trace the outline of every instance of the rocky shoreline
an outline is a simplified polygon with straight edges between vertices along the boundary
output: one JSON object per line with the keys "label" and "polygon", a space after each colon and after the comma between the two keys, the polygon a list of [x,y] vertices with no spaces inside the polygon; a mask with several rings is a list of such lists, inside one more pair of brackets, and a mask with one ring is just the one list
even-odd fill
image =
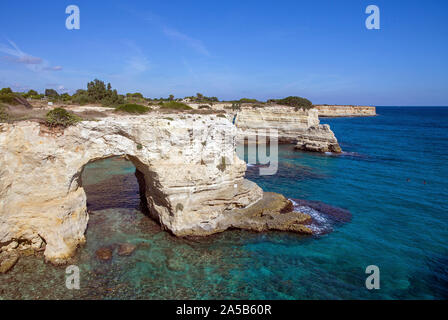
{"label": "rocky shoreline", "polygon": [[279,143],[286,143],[295,144],[298,150],[302,150],[316,152],[329,152],[340,153],[342,151],[334,134],[328,124],[320,124],[318,116],[318,110],[314,108],[308,109],[298,109],[291,107],[274,105],[256,109],[249,107],[243,107],[236,115],[235,124],[238,129],[237,134],[237,140],[241,143],[247,143],[247,141],[251,141],[255,142],[260,140],[265,141],[270,139],[273,133],[277,134],[277,139]]}
{"label": "rocky shoreline", "polygon": [[[292,231],[309,234],[310,230],[303,224],[310,218],[303,214],[284,211],[289,202],[281,195],[266,194],[254,183],[244,179],[246,164],[235,154],[237,128],[225,118],[220,118],[215,115],[188,115],[177,113],[168,117],[164,114],[156,114],[136,116],[110,115],[95,121],[82,121],[63,130],[55,130],[35,121],[24,121],[0,124],[0,245],[2,253],[16,251],[12,246],[19,242],[26,250],[43,251],[46,260],[55,264],[65,263],[74,253],[77,247],[86,241],[84,235],[89,218],[86,205],[86,195],[80,178],[84,167],[89,162],[114,156],[126,156],[136,167],[141,191],[147,202],[150,216],[161,224],[162,228],[178,236],[203,236],[233,228],[262,231],[270,229]],[[14,264],[15,256],[9,253],[1,255],[5,270]]]}

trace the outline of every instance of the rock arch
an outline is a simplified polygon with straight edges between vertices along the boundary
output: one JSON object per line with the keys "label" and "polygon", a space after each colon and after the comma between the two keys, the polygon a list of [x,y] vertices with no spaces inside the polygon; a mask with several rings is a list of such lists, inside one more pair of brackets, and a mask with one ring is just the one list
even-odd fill
{"label": "rock arch", "polygon": [[[236,156],[235,149],[236,128],[227,120],[210,115],[169,119],[154,115],[142,116],[120,116],[108,117],[98,121],[84,121],[61,132],[50,131],[36,122],[24,121],[12,124],[0,124],[0,246],[16,239],[24,239],[36,244],[41,237],[46,243],[45,258],[54,263],[62,263],[73,254],[77,246],[85,240],[84,234],[88,221],[86,206],[86,197],[80,178],[84,166],[89,162],[113,156],[127,156],[140,172],[151,215],[159,221],[162,227],[177,235],[207,235],[226,228],[220,225],[224,215],[230,210],[249,206],[262,198],[263,191],[255,184],[244,179],[245,163]],[[212,139],[224,134],[231,137],[230,142],[223,139]],[[223,157],[229,160],[224,168],[219,166]],[[192,139],[192,132],[205,139]]]}

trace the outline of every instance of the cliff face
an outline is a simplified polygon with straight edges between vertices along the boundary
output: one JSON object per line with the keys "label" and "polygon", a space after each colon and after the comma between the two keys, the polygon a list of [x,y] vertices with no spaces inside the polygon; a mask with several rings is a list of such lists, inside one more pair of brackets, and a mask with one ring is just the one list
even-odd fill
{"label": "cliff face", "polygon": [[318,111],[319,117],[345,117],[368,116],[376,116],[376,108],[372,106],[363,106],[341,105],[315,105]]}
{"label": "cliff face", "polygon": [[300,109],[296,111],[294,108],[285,106],[270,106],[256,109],[250,107],[242,108],[237,114],[235,124],[238,129],[238,141],[243,143],[245,138],[265,136],[269,137],[272,128],[278,132],[278,141],[281,143],[296,143],[298,149],[319,152],[342,152],[336,138],[328,125],[321,125],[318,116],[318,110],[314,108],[307,110]]}
{"label": "cliff face", "polygon": [[145,191],[149,209],[152,215],[165,228],[177,235],[203,235],[227,228],[224,212],[246,207],[262,199],[264,193],[256,184],[244,179],[245,163],[236,156],[235,149],[236,128],[227,120],[210,115],[204,116],[188,116],[171,115],[174,119],[151,115],[108,117],[98,121],[84,121],[62,131],[50,130],[37,122],[25,121],[12,124],[0,124],[0,247],[18,239],[29,241],[36,248],[42,247],[42,240],[46,242],[45,257],[55,263],[61,262],[72,255],[77,245],[83,242],[88,219],[85,194],[80,177],[84,167],[88,162],[112,156],[125,155],[135,164],[140,177],[141,189]]}

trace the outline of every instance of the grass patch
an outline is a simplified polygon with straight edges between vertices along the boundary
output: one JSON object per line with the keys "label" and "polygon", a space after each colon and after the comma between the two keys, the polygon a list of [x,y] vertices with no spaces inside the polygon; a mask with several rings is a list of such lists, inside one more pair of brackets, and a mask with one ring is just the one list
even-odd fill
{"label": "grass patch", "polygon": [[174,101],[169,101],[171,102],[166,102],[161,104],[160,109],[164,109],[179,110],[189,110],[193,109],[193,108],[183,103],[178,102]]}
{"label": "grass patch", "polygon": [[117,112],[123,112],[133,114],[143,114],[148,112],[151,111],[151,108],[142,105],[136,104],[124,104],[119,106],[114,110]]}
{"label": "grass patch", "polygon": [[51,127],[55,127],[60,126],[65,128],[71,125],[73,125],[82,120],[83,119],[79,117],[63,108],[58,107],[50,111],[46,114],[46,122],[47,126]]}

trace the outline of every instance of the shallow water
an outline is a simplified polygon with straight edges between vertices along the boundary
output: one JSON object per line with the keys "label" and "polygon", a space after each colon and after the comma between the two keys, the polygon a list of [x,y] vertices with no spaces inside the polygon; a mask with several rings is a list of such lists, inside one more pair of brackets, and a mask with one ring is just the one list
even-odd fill
{"label": "shallow water", "polygon": [[[439,299],[448,297],[448,202],[448,170],[445,164],[448,159],[448,108],[378,108],[378,117],[327,119],[321,121],[331,125],[345,153],[341,155],[322,155],[295,151],[289,145],[279,147],[279,172],[273,176],[259,176],[257,166],[250,166],[246,176],[268,191],[279,192],[292,199],[297,208],[312,215],[317,236],[301,236],[289,233],[272,232],[262,234],[240,231],[229,231],[202,239],[178,239],[160,230],[159,226],[139,211],[138,187],[132,164],[119,158],[112,158],[89,164],[82,175],[88,198],[88,208],[92,211],[87,232],[87,243],[78,252],[72,263],[81,268],[81,289],[72,291],[65,288],[65,268],[45,264],[40,257],[23,257],[9,274],[0,276],[0,298],[34,298],[181,299],[233,298],[254,299]],[[381,270],[381,290],[368,291],[365,287],[365,267],[374,264]],[[129,257],[118,257],[115,247],[124,242],[137,244],[137,250]],[[115,250],[111,262],[101,262],[95,256],[95,251],[105,245]]]}

